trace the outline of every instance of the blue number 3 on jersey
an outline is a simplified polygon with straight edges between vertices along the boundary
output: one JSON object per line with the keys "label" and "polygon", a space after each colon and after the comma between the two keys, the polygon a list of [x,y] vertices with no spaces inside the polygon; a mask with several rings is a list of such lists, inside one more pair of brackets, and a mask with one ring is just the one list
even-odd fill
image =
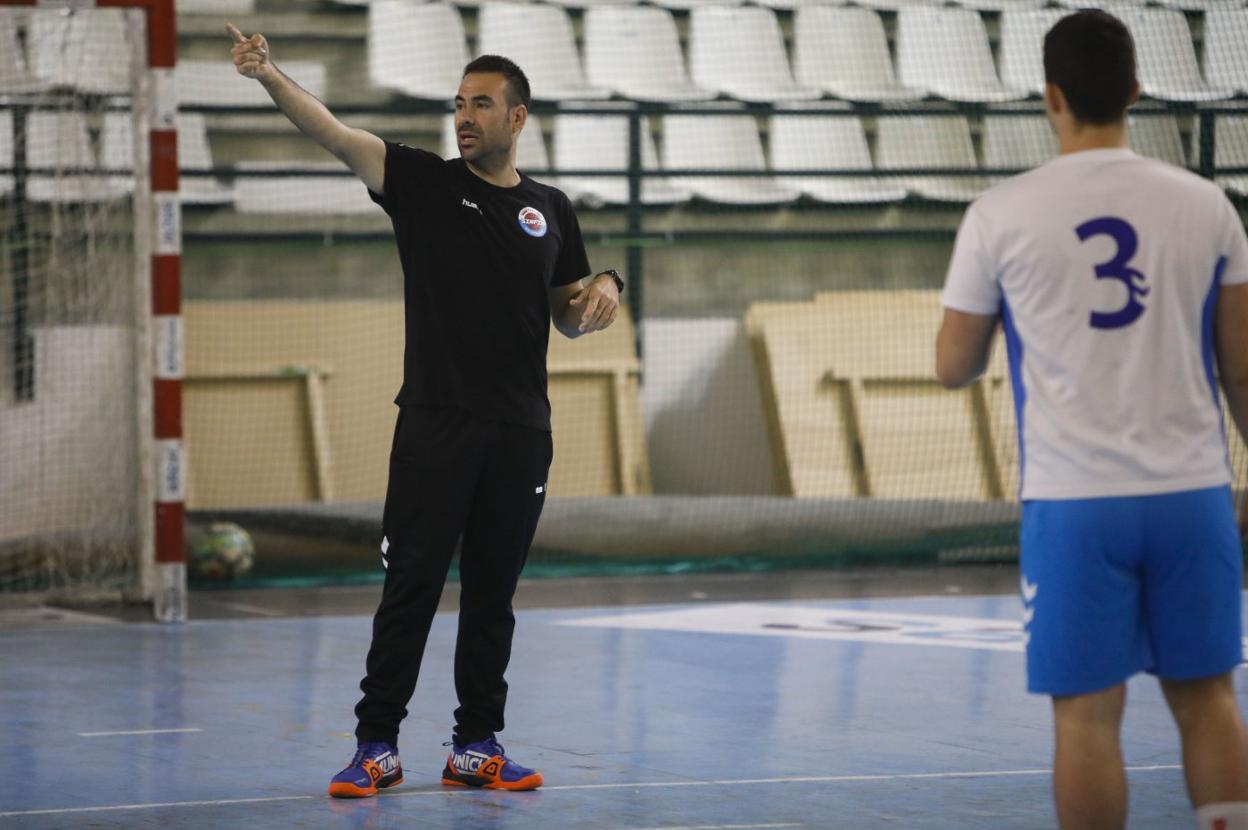
{"label": "blue number 3 on jersey", "polygon": [[1128,265],[1138,249],[1138,237],[1133,227],[1123,219],[1112,217],[1102,217],[1086,221],[1074,230],[1081,242],[1094,236],[1107,235],[1115,242],[1117,249],[1113,258],[1095,267],[1096,279],[1115,279],[1124,283],[1128,290],[1127,303],[1117,311],[1106,313],[1093,311],[1090,316],[1090,326],[1100,329],[1115,329],[1125,327],[1135,322],[1145,312],[1145,307],[1139,300],[1149,294],[1145,275]]}

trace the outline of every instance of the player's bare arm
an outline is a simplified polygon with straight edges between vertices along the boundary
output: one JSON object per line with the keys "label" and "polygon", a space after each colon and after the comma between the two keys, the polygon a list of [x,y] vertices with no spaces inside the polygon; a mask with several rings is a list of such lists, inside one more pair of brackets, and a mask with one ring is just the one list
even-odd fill
{"label": "player's bare arm", "polygon": [[1215,346],[1220,380],[1226,396],[1229,411],[1242,439],[1248,443],[1248,284],[1237,284],[1221,288],[1218,296],[1215,321]]}
{"label": "player's bare arm", "polygon": [[936,342],[936,374],[942,385],[949,389],[957,389],[969,385],[983,374],[987,367],[993,335],[998,321],[997,315],[974,314],[946,308]]}
{"label": "player's bare arm", "polygon": [[604,330],[612,324],[618,315],[620,296],[615,280],[609,274],[601,274],[588,281],[584,279],[565,286],[550,288],[550,304],[552,319],[557,329],[566,337],[574,339],[583,334]]}
{"label": "player's bare arm", "polygon": [[375,193],[383,194],[386,147],[384,142],[373,134],[347,126],[337,119],[324,104],[284,74],[275,64],[266,38],[258,33],[246,37],[230,22],[225,27],[233,39],[232,57],[238,73],[261,83],[284,115],[304,133],[341,160]]}

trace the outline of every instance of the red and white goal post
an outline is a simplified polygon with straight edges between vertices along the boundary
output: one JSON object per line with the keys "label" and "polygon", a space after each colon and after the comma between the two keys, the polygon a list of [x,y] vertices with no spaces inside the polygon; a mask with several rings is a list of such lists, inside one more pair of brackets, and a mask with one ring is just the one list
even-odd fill
{"label": "red and white goal post", "polygon": [[186,580],[183,546],[185,469],[182,441],[181,228],[177,142],[176,40],[174,0],[0,0],[0,335],[0,593],[83,600],[107,597],[153,602],[158,620],[184,619]]}

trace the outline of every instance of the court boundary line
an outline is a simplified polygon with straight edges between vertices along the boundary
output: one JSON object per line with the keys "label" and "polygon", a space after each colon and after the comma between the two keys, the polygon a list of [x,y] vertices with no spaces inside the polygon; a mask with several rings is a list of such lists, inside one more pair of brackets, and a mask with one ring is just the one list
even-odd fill
{"label": "court boundary line", "polygon": [[140,730],[85,732],[76,733],[78,737],[90,738],[99,737],[132,736],[143,736],[154,735],[199,733],[205,731],[201,728],[186,728],[148,729]]}
{"label": "court boundary line", "polygon": [[[915,780],[939,780],[1026,777],[1052,774],[1050,769],[1034,769],[932,772],[924,773],[895,773],[743,779],[730,779],[554,785],[541,788],[541,792],[617,789],[635,789],[738,786],[821,783],[862,783]],[[328,799],[320,794],[150,803],[9,811],[0,812],[0,818],[14,818],[28,816],[77,814],[207,806],[224,806]],[[470,789],[446,788],[379,795],[384,799],[438,796],[447,797],[481,791]],[[1181,771],[1181,765],[1142,765],[1126,767],[1127,772]]]}

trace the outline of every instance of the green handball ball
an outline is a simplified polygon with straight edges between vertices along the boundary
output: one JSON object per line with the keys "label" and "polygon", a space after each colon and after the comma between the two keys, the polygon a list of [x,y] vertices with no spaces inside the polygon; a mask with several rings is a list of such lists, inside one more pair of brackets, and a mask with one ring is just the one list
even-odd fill
{"label": "green handball ball", "polygon": [[193,543],[189,565],[193,575],[206,580],[219,581],[228,581],[244,576],[252,570],[255,558],[254,544],[248,533],[238,525],[228,522],[215,522]]}

